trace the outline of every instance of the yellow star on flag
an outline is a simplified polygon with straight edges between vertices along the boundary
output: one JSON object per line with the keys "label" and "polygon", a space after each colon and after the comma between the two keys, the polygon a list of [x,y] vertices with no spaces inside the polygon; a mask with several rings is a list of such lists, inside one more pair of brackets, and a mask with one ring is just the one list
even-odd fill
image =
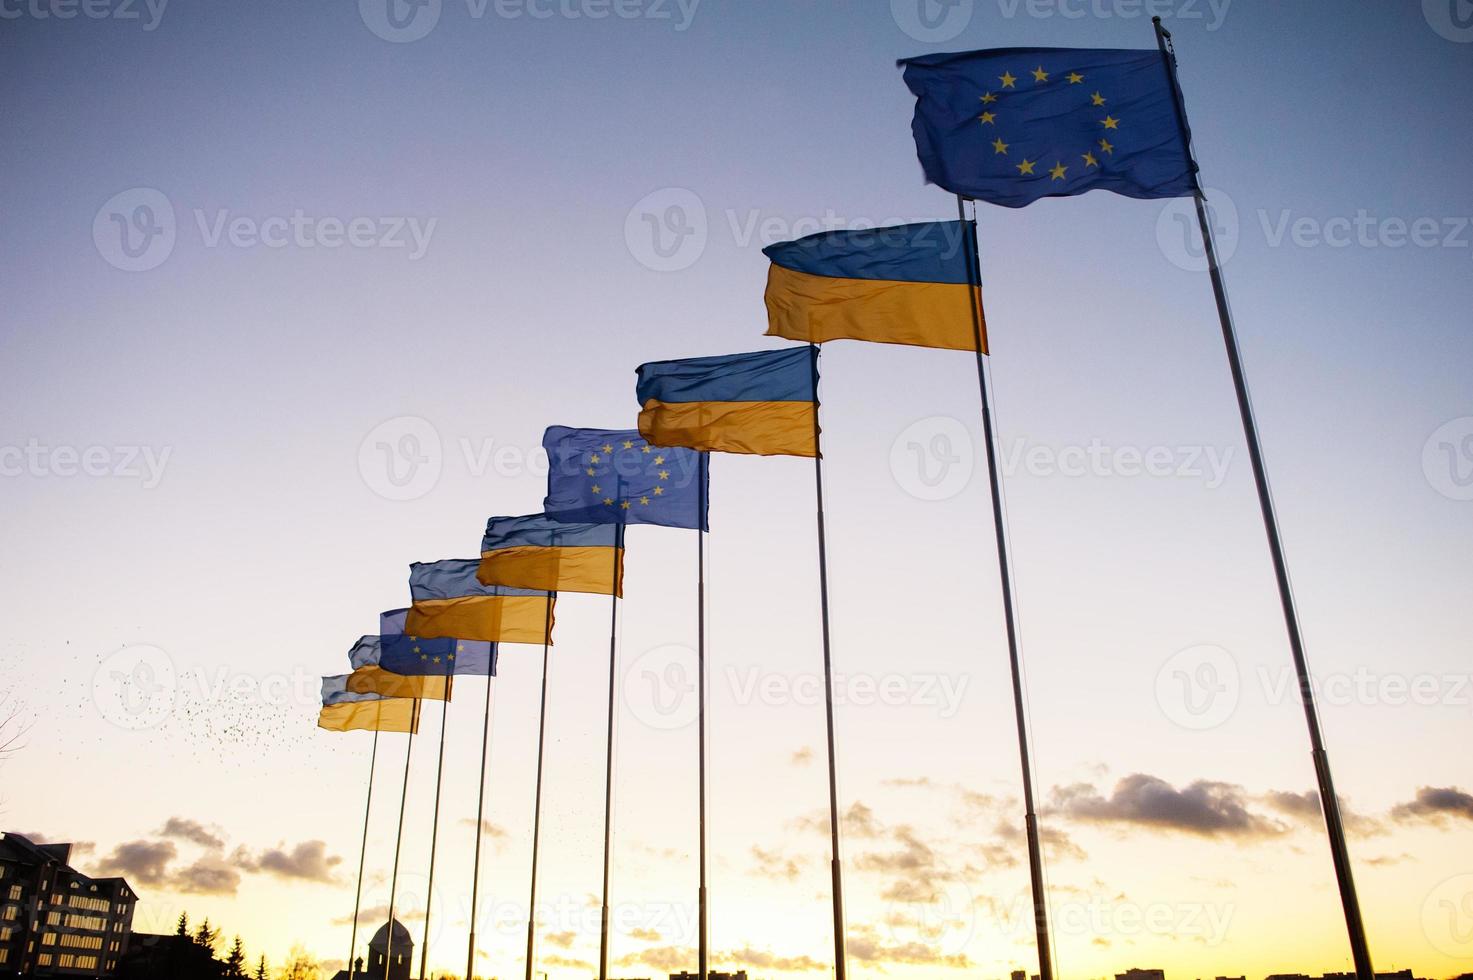
{"label": "yellow star on flag", "polygon": [[668,470],[660,470],[658,474],[660,480],[664,480],[668,479],[670,474]]}
{"label": "yellow star on flag", "polygon": [[1108,154],[1113,154],[1114,146],[1105,139],[1100,139],[1099,144],[1103,151]]}
{"label": "yellow star on flag", "polygon": [[1101,121],[1105,128],[1113,130],[1118,129],[1118,123],[1119,121],[1112,116],[1108,116],[1103,120]]}
{"label": "yellow star on flag", "polygon": [[1068,82],[1071,84],[1075,84],[1082,83],[1084,76],[1077,72],[1071,72],[1067,77]]}
{"label": "yellow star on flag", "polygon": [[627,501],[622,501],[620,505],[621,509],[628,510],[631,506],[631,502]]}
{"label": "yellow star on flag", "polygon": [[989,91],[980,97],[980,101],[986,104],[990,104],[996,102],[998,97]]}
{"label": "yellow star on flag", "polygon": [[992,144],[996,154],[1006,154],[1008,149],[1009,144],[1005,143],[1001,138],[997,138]]}
{"label": "yellow star on flag", "polygon": [[995,114],[989,111],[987,112],[983,112],[979,117],[982,124],[995,124]]}
{"label": "yellow star on flag", "polygon": [[586,470],[586,474],[590,477],[596,476],[596,469],[592,467],[588,467]]}
{"label": "yellow star on flag", "polygon": [[1092,104],[1095,106],[1103,106],[1107,100],[1097,91],[1092,94]]}
{"label": "yellow star on flag", "polygon": [[651,448],[647,443],[641,447],[641,452],[647,454],[651,452]]}
{"label": "yellow star on flag", "polygon": [[1068,169],[1060,163],[1056,163],[1055,167],[1049,170],[1053,180],[1063,180]]}
{"label": "yellow star on flag", "polygon": [[610,506],[614,503],[613,499],[609,497],[605,497],[603,500],[603,504],[606,506]]}
{"label": "yellow star on flag", "polygon": [[626,450],[632,449],[634,445],[632,440],[625,440],[623,443],[623,448]]}
{"label": "yellow star on flag", "polygon": [[601,456],[597,453],[593,453],[590,458],[590,462],[596,464],[601,461]]}
{"label": "yellow star on flag", "polygon": [[656,466],[664,465],[665,458],[663,455],[657,455],[653,461]]}
{"label": "yellow star on flag", "polygon": [[1023,162],[1016,166],[1022,175],[1032,175],[1034,172],[1035,161],[1030,161],[1025,158]]}
{"label": "yellow star on flag", "polygon": [[1040,66],[1033,70],[1032,74],[1037,82],[1046,82],[1050,75],[1042,69],[1040,64]]}
{"label": "yellow star on flag", "polygon": [[593,493],[597,494],[601,492],[601,486],[597,484],[594,484],[591,489]]}
{"label": "yellow star on flag", "polygon": [[649,496],[641,496],[640,501],[641,505],[647,506],[649,504],[650,500]]}
{"label": "yellow star on flag", "polygon": [[1010,72],[1005,72],[1004,75],[1000,76],[1000,80],[1004,88],[1014,88],[1016,79]]}
{"label": "yellow star on flag", "polygon": [[661,486],[656,486],[653,490],[653,492],[656,496],[664,494],[664,488]]}
{"label": "yellow star on flag", "polygon": [[606,443],[602,448],[603,452],[608,453],[613,453],[613,446]]}
{"label": "yellow star on flag", "polygon": [[1085,162],[1086,167],[1093,166],[1098,166],[1097,160],[1091,152],[1087,152],[1082,155],[1082,157]]}

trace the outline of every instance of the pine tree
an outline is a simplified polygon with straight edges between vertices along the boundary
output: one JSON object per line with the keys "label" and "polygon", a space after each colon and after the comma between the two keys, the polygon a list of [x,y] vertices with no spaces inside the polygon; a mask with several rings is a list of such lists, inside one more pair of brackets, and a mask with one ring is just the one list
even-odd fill
{"label": "pine tree", "polygon": [[229,977],[244,977],[245,954],[241,937],[237,935],[225,961],[225,974]]}
{"label": "pine tree", "polygon": [[181,912],[178,922],[177,929],[177,935],[182,936],[189,936],[189,930],[187,912]]}
{"label": "pine tree", "polygon": [[269,980],[268,968],[266,959],[263,954],[259,960],[256,972],[254,976],[254,980]]}
{"label": "pine tree", "polygon": [[219,936],[219,930],[211,927],[208,917],[202,923],[198,928],[194,936],[194,941],[203,948],[210,951],[212,955]]}

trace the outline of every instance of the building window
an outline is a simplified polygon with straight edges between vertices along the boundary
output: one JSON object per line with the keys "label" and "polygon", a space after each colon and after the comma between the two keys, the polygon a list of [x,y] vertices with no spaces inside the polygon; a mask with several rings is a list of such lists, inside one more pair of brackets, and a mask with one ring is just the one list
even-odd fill
{"label": "building window", "polygon": [[41,954],[37,959],[37,966],[42,967],[47,967],[51,966],[53,957],[48,953],[46,954]]}
{"label": "building window", "polygon": [[77,958],[75,966],[80,970],[95,970],[97,966],[98,958],[94,956],[83,956]]}
{"label": "building window", "polygon": [[22,887],[19,883],[10,887],[8,898],[12,901],[21,901]]}
{"label": "building window", "polygon": [[8,961],[9,953],[9,948],[0,948],[0,964],[4,964]]}
{"label": "building window", "polygon": [[3,913],[3,917],[4,921],[17,921],[19,909],[15,906],[6,906]]}
{"label": "building window", "polygon": [[46,932],[43,936],[42,941],[42,945],[47,946],[56,944],[56,934],[53,932]]}

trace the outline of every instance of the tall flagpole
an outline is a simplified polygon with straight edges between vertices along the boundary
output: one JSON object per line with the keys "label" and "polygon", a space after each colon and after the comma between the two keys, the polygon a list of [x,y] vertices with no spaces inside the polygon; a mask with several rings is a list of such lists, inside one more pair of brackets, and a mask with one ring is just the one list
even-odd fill
{"label": "tall flagpole", "polygon": [[[1309,734],[1320,799],[1358,980],[1374,980],[1375,976],[1361,914],[1343,822],[1323,738],[1293,594],[1255,420],[1205,200],[1199,184],[1194,194],[1195,207],[1258,497]],[[1184,149],[1190,156],[1189,130],[1177,80],[1175,54],[1170,35],[1157,16],[1153,21],[1159,48],[1168,73]]]}
{"label": "tall flagpole", "polygon": [[978,291],[980,287],[980,249],[977,237],[975,214],[970,221],[966,218],[964,197],[957,195],[959,217],[968,230],[972,254],[969,258],[975,345],[985,449],[987,458],[996,545],[997,549],[1021,768],[1027,842],[1040,980],[1053,980],[1053,968],[1041,847],[1034,797],[1028,733],[1024,700],[1009,552],[1006,535],[989,387],[987,379],[983,337],[983,320]]}
{"label": "tall flagpole", "polygon": [[402,843],[402,834],[407,797],[413,741],[418,724],[421,703],[417,698],[413,710],[414,719],[407,742],[405,767],[395,851],[391,887],[385,956],[385,980],[388,980],[393,960],[392,956],[395,920],[397,880]]}
{"label": "tall flagpole", "polygon": [[704,546],[707,504],[706,500],[709,458],[709,453],[702,452],[699,457],[697,530],[698,546],[698,645],[697,650],[698,686],[699,798],[698,971],[700,980],[708,980],[707,858],[706,691],[705,608],[705,565]]}
{"label": "tall flagpole", "polygon": [[552,623],[552,611],[556,593],[549,590],[543,651],[541,695],[536,774],[529,911],[525,965],[525,980],[532,980],[534,967],[534,943],[536,919],[537,870],[540,838],[540,823],[545,735],[549,652]]}
{"label": "tall flagpole", "polygon": [[608,980],[609,924],[609,893],[611,858],[613,764],[614,754],[614,738],[618,603],[620,588],[620,555],[623,545],[624,523],[621,519],[615,526],[614,569],[612,587],[607,734],[606,739],[606,783],[603,858],[603,876],[600,945],[599,980]]}
{"label": "tall flagpole", "polygon": [[831,864],[836,980],[846,980],[845,931],[843,905],[838,796],[837,786],[833,682],[830,635],[825,520],[822,471],[821,432],[818,418],[819,350],[818,345],[810,344],[814,408],[815,466],[821,621],[824,671],[831,842]]}
{"label": "tall flagpole", "polygon": [[445,698],[442,702],[442,723],[439,744],[435,798],[432,822],[432,841],[425,906],[424,941],[422,947],[420,977],[424,980],[430,941],[430,924],[433,899],[433,888],[437,848],[440,803],[443,772],[445,735],[453,676],[453,667],[451,667],[452,674],[446,677]]}
{"label": "tall flagpole", "polygon": [[480,856],[483,830],[485,787],[489,742],[494,675],[493,671],[497,656],[497,644],[490,645],[484,720],[476,827],[476,841],[474,851],[469,941],[468,946],[468,962],[465,980],[473,980],[474,970],[476,926],[478,911],[478,895]]}
{"label": "tall flagpole", "polygon": [[355,909],[350,941],[350,954],[348,962],[349,980],[353,980],[356,973],[354,954],[356,950],[356,938],[361,899],[362,883],[366,858],[366,849],[373,788],[373,780],[379,731],[376,727],[374,733],[365,809],[365,814],[357,889],[355,895]]}

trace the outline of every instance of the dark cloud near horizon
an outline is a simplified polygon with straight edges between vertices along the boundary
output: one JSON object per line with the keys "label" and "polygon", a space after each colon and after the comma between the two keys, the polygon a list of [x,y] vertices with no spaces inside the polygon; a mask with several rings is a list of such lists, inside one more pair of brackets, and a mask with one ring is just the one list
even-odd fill
{"label": "dark cloud near horizon", "polygon": [[1122,778],[1107,797],[1090,784],[1080,783],[1052,789],[1051,812],[1076,820],[1160,828],[1205,837],[1268,837],[1283,834],[1287,829],[1283,824],[1250,810],[1248,797],[1242,787],[1224,782],[1197,780],[1179,790],[1161,778],[1142,773],[1135,773]]}
{"label": "dark cloud near horizon", "polygon": [[117,845],[111,854],[100,861],[98,867],[101,876],[119,876],[127,878],[132,885],[160,885],[166,882],[168,865],[177,857],[177,849],[173,843],[166,841],[135,840]]}
{"label": "dark cloud near horizon", "polygon": [[1405,821],[1417,820],[1436,823],[1442,823],[1451,818],[1473,821],[1473,796],[1456,787],[1437,787],[1423,786],[1418,789],[1414,800],[1394,806],[1390,815],[1395,819]]}
{"label": "dark cloud near horizon", "polygon": [[320,840],[300,842],[287,851],[285,843],[265,850],[253,857],[242,847],[237,849],[232,858],[234,864],[244,870],[252,872],[267,873],[282,878],[327,883],[333,883],[337,880],[332,870],[343,861],[341,857],[328,854],[325,842]]}
{"label": "dark cloud near horizon", "polygon": [[224,839],[197,821],[179,817],[170,817],[157,833],[159,837],[183,840],[211,850],[223,849],[225,843]]}

